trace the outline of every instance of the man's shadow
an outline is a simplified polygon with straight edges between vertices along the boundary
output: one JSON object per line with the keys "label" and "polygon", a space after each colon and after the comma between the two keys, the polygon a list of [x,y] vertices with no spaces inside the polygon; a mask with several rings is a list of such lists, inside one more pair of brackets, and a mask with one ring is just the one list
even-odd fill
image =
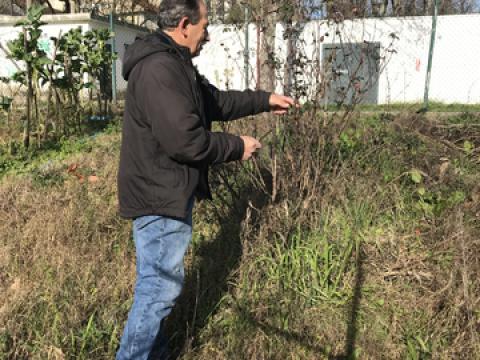
{"label": "man's shadow", "polygon": [[356,267],[354,289],[349,309],[344,352],[345,353],[329,357],[330,360],[348,360],[356,358],[356,343],[358,332],[358,317],[362,295],[362,289],[365,277],[364,272],[365,255],[362,248],[361,242],[356,255],[355,263]]}
{"label": "man's shadow", "polygon": [[346,336],[343,353],[335,355],[330,354],[325,344],[320,344],[316,342],[315,337],[310,334],[301,333],[291,330],[285,330],[277,328],[265,322],[257,320],[248,310],[237,304],[235,310],[242,318],[250,324],[260,329],[269,336],[277,336],[282,337],[289,342],[299,344],[304,348],[317,354],[323,358],[327,357],[330,360],[351,360],[356,359],[356,343],[358,332],[358,317],[362,295],[362,289],[364,281],[364,265],[365,259],[361,243],[355,256],[355,279],[352,297],[347,310]]}
{"label": "man's shadow", "polygon": [[[169,346],[171,354],[170,359],[175,359],[194,348],[200,332],[217,310],[222,299],[228,291],[230,277],[239,266],[242,255],[242,248],[240,235],[242,228],[242,222],[245,218],[250,204],[260,212],[268,203],[270,199],[268,194],[252,186],[242,188],[220,222],[220,229],[214,240],[202,241],[194,245],[193,254],[194,265],[186,274],[183,291],[165,325],[165,334],[169,339]],[[271,187],[271,178],[266,174],[262,174],[263,180],[267,187]],[[255,224],[256,211],[251,211],[251,222]]]}
{"label": "man's shadow", "polygon": [[[241,236],[241,224],[245,217],[250,201],[255,208],[261,211],[270,202],[270,197],[252,187],[245,187],[221,223],[221,228],[216,238],[211,241],[202,241],[194,250],[194,257],[201,257],[198,262],[186,275],[184,289],[172,313],[166,321],[166,335],[169,339],[170,356],[169,360],[177,359],[195,347],[200,333],[217,310],[223,297],[228,293],[228,285],[230,277],[239,266],[242,255]],[[360,308],[364,278],[364,254],[360,243],[355,259],[355,279],[353,293],[348,309],[346,328],[346,337],[343,354],[329,355],[325,344],[316,344],[314,336],[276,328],[269,324],[257,320],[245,309],[237,305],[234,310],[245,320],[252,325],[273,336],[280,336],[290,342],[294,342],[331,360],[347,360],[355,358],[355,354],[358,324],[358,315]],[[264,180],[267,186],[271,186],[271,178],[264,175]],[[251,221],[255,225],[255,217]]]}

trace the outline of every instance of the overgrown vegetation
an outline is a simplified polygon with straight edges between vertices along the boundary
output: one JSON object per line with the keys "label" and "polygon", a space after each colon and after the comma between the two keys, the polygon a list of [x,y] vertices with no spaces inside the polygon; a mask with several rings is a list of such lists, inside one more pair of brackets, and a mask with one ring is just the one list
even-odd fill
{"label": "overgrown vegetation", "polygon": [[[106,83],[115,56],[108,50],[108,42],[113,35],[107,28],[96,29],[83,33],[81,28],[76,28],[45,41],[41,42],[43,32],[42,27],[45,23],[41,19],[45,7],[37,5],[31,7],[26,18],[15,25],[22,28],[17,38],[8,42],[9,58],[22,66],[11,78],[1,78],[2,82],[11,87],[10,96],[2,95],[2,103],[8,103],[4,110],[11,111],[12,102],[19,102],[25,108],[19,116],[12,116],[8,118],[6,131],[9,136],[9,141],[15,143],[19,130],[23,129],[23,148],[29,149],[32,136],[37,146],[82,132],[90,116],[96,110],[106,117],[109,111],[109,97],[107,89],[110,85]],[[26,103],[22,103],[21,91],[26,91]],[[93,92],[95,92],[97,105],[94,103]],[[87,98],[87,88],[90,94]],[[53,48],[49,49],[51,43]]]}
{"label": "overgrown vegetation", "polygon": [[[279,119],[265,118],[253,130],[251,121],[239,124],[228,131],[265,135],[276,120],[276,136],[264,136],[264,151],[252,162],[219,167],[214,172],[216,199],[211,203],[197,204],[194,241],[187,259],[187,276],[184,294],[169,321],[171,346],[181,359],[325,359],[329,358],[390,359],[475,359],[479,351],[479,255],[480,213],[479,160],[480,118],[472,116],[467,120],[456,115],[444,122],[414,114],[372,115],[349,122],[312,111]],[[129,223],[118,219],[115,186],[119,138],[118,130],[69,144],[65,152],[39,159],[25,171],[7,170],[0,185],[1,234],[0,291],[3,295],[0,307],[0,357],[7,359],[96,359],[113,357],[132,297],[134,274],[134,252]]]}
{"label": "overgrown vegetation", "polygon": [[[350,72],[342,99],[350,105],[317,107],[332,84],[327,65],[321,70],[308,63],[291,38],[289,54],[294,73],[301,75],[289,84],[291,93],[304,99],[309,71],[322,76],[307,105],[279,118],[270,117],[226,125],[224,130],[240,134],[251,134],[262,141],[264,148],[253,161],[216,167],[211,174],[216,199],[196,205],[193,243],[187,258],[187,275],[184,293],[168,321],[170,344],[176,357],[182,359],[475,359],[480,350],[480,297],[479,267],[480,167],[480,118],[475,112],[465,113],[466,107],[449,108],[440,104],[435,106],[444,113],[417,114],[417,105],[374,107],[361,105],[365,90],[358,88],[357,70]],[[132,299],[135,270],[135,257],[129,222],[120,220],[117,214],[116,177],[120,136],[115,124],[104,133],[93,136],[55,137],[33,150],[12,141],[11,130],[0,132],[0,226],[1,238],[0,267],[0,358],[10,359],[110,359],[114,356]],[[92,48],[95,35],[84,37],[74,30],[56,43],[65,63],[62,80],[69,87],[60,98],[63,110],[82,108],[79,92],[84,85],[79,75],[86,63],[97,68],[106,61],[100,54],[78,58],[73,55]],[[272,86],[277,64],[267,44],[260,61],[268,69],[261,85]],[[270,6],[261,6],[255,14],[259,23],[266,19]],[[76,129],[79,114],[70,113],[68,129]],[[291,7],[283,9],[291,22],[300,15]],[[47,95],[47,110],[51,104],[63,87]],[[368,56],[368,47],[360,51]]]}

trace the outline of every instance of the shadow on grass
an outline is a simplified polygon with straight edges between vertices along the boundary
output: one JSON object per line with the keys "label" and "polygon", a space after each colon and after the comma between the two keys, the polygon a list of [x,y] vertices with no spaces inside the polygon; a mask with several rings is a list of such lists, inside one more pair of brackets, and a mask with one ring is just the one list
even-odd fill
{"label": "shadow on grass", "polygon": [[358,316],[362,294],[361,292],[364,280],[363,266],[364,262],[364,255],[360,244],[358,253],[356,257],[356,269],[354,289],[349,311],[346,333],[346,340],[343,354],[333,355],[326,348],[314,343],[318,340],[311,336],[293,331],[288,331],[280,329],[268,324],[259,321],[252,316],[247,309],[243,308],[237,304],[237,312],[251,325],[260,328],[265,334],[270,335],[279,336],[290,342],[296,342],[304,348],[314,352],[319,355],[327,356],[329,360],[352,360],[357,358],[355,353],[358,328]]}
{"label": "shadow on grass", "polygon": [[290,331],[281,329],[266,323],[258,320],[253,316],[249,313],[248,309],[243,308],[237,304],[236,310],[242,318],[252,326],[259,328],[263,332],[269,336],[276,336],[281,337],[290,342],[296,342],[304,348],[314,352],[318,354],[328,355],[328,350],[321,346],[314,343],[318,340],[313,337],[307,334],[294,331]]}
{"label": "shadow on grass", "polygon": [[249,188],[245,188],[238,197],[239,198],[229,210],[221,224],[221,228],[215,240],[202,242],[195,248],[194,255],[195,266],[186,275],[184,289],[172,313],[166,321],[166,336],[170,338],[171,359],[177,359],[194,348],[198,340],[198,336],[210,318],[216,311],[222,299],[228,291],[228,281],[234,271],[238,268],[242,255],[242,249],[240,236],[241,230],[241,223],[245,218],[249,199],[256,209],[263,209],[269,200],[267,196]]}
{"label": "shadow on grass", "polygon": [[354,289],[350,309],[347,326],[346,340],[344,352],[345,353],[329,357],[330,360],[350,360],[356,358],[355,349],[358,330],[358,316],[362,294],[362,288],[364,280],[363,266],[364,262],[364,255],[360,244],[356,259],[356,269]]}
{"label": "shadow on grass", "polygon": [[[171,359],[177,359],[189,352],[196,347],[199,335],[211,317],[217,310],[222,299],[228,291],[228,282],[231,275],[239,266],[242,254],[240,235],[241,229],[241,223],[244,219],[248,206],[247,201],[239,200],[229,211],[215,240],[201,243],[195,250],[195,257],[201,258],[186,276],[184,290],[166,324],[166,334],[170,339]],[[316,343],[316,339],[308,334],[280,329],[267,323],[257,320],[248,310],[237,305],[236,309],[245,321],[269,335],[281,337],[290,342],[295,342],[306,349],[331,360],[349,360],[357,358],[355,353],[358,328],[358,317],[362,296],[364,255],[360,244],[356,258],[356,271],[354,289],[349,309],[344,350],[343,354],[331,355],[329,350]],[[251,189],[245,189],[239,198],[253,200],[255,208],[262,210],[267,205],[268,199],[265,195],[260,195]]]}

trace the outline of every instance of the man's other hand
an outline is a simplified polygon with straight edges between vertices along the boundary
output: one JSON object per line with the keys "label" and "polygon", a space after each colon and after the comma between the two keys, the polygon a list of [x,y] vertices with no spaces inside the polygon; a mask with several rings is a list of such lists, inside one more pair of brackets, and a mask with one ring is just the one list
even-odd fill
{"label": "man's other hand", "polygon": [[295,103],[294,99],[290,97],[272,93],[269,99],[270,109],[274,114],[278,115],[282,115],[287,113],[288,109],[292,106],[296,106],[298,107],[299,105]]}
{"label": "man's other hand", "polygon": [[244,161],[249,160],[256,151],[258,149],[262,148],[262,146],[260,142],[254,138],[249,136],[240,136],[244,143],[244,153],[242,159]]}

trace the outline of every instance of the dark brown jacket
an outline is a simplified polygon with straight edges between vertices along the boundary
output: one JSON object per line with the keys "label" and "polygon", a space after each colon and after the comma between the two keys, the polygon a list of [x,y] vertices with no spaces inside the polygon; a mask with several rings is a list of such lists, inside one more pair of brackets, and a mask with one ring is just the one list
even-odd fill
{"label": "dark brown jacket", "polygon": [[194,195],[199,199],[211,198],[207,175],[209,165],[241,159],[244,151],[243,142],[239,137],[230,134],[211,131],[211,121],[228,121],[269,110],[269,93],[261,91],[220,91],[199,75],[192,63],[189,50],[174,43],[172,39],[162,32],[156,32],[134,42],[127,50],[123,65],[123,76],[128,82],[122,136],[118,182],[120,209],[121,217],[132,218],[147,215],[160,215],[181,218],[186,217],[188,201]]}

